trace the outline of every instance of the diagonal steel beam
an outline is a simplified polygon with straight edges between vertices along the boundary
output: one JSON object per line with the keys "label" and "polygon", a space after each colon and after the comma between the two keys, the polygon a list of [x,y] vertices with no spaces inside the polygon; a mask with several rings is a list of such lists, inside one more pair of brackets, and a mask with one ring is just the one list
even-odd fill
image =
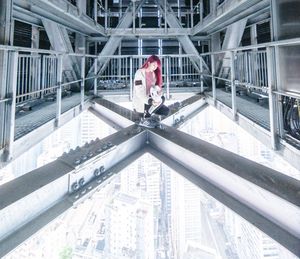
{"label": "diagonal steel beam", "polygon": [[[123,38],[123,36],[116,36],[112,35],[109,39],[100,54],[97,61],[98,63],[98,73],[100,73],[104,70],[110,59],[111,58],[105,57],[113,55],[116,50],[119,46]],[[117,29],[126,29],[130,27],[133,21],[133,14],[138,12],[141,7],[145,1],[146,0],[142,0],[138,6],[134,7],[131,3],[128,7],[117,27]],[[93,65],[89,72],[87,77],[93,76],[94,72]],[[90,86],[91,82],[87,82]]]}
{"label": "diagonal steel beam", "polygon": [[154,150],[150,152],[163,162],[171,167],[222,203],[227,206],[298,256],[300,255],[300,223],[298,219],[300,218],[300,182],[293,178],[232,153],[189,135],[178,131],[170,127],[166,126],[164,130],[159,129],[151,130],[148,137],[149,144]]}
{"label": "diagonal steel beam", "polygon": [[[112,102],[105,99],[97,98],[93,100],[93,105],[89,109],[90,113],[91,112],[99,118],[103,120],[111,126],[116,129],[122,129],[131,125],[138,120],[138,119],[134,112]],[[189,119],[197,114],[201,111],[207,106],[206,101],[203,95],[195,95],[179,103],[178,102],[169,106],[170,112],[168,116],[162,121],[162,123],[170,126],[177,127],[181,125]]]}
{"label": "diagonal steel beam", "polygon": [[[1,218],[0,227],[0,255],[4,255],[32,234],[69,208],[76,205],[89,196],[103,183],[146,151],[150,152],[159,159],[177,171],[214,197],[249,221],[297,255],[300,255],[300,224],[297,220],[300,215],[300,183],[296,180],[203,141],[167,126],[163,129],[143,130],[139,127],[133,125],[102,140],[94,141],[64,155],[59,159],[43,167],[33,171],[0,187],[0,214]],[[113,106],[111,102],[103,101],[101,105],[118,113],[130,121],[130,111]],[[196,95],[194,103],[202,100]],[[82,186],[78,183],[84,178]]]}
{"label": "diagonal steel beam", "polygon": [[147,133],[136,126],[131,126],[101,140],[97,140],[71,151],[67,154],[65,154],[55,161],[2,185],[0,189],[0,257],[2,257],[29,237],[62,213],[71,207],[76,205],[85,197],[89,197],[99,186],[117,173],[144,153],[143,146],[147,138]]}
{"label": "diagonal steel beam", "polygon": [[29,22],[33,19],[29,17],[32,17],[39,19],[45,19],[59,24],[69,29],[80,33],[85,35],[89,35],[98,34],[105,35],[104,27],[97,23],[91,18],[85,14],[81,12],[78,8],[67,1],[55,0],[14,0],[14,10],[13,14],[15,18],[19,18],[25,19],[25,22]]}
{"label": "diagonal steel beam", "polygon": [[107,100],[105,99],[97,98],[93,100],[93,103],[89,110],[90,111],[99,118],[106,121],[106,123],[107,123],[114,128],[118,129],[122,129],[131,125],[136,121],[135,117],[136,117],[133,111],[127,109],[113,102]]}
{"label": "diagonal steel beam", "polygon": [[[193,43],[189,37],[190,36],[184,35],[180,35],[176,37],[180,43],[186,54],[190,54],[194,56],[189,58],[190,59],[196,70],[200,73],[201,71],[200,66],[201,68],[201,61],[205,70],[209,71],[209,69],[207,65],[203,59],[199,54]],[[176,15],[173,11],[167,0],[165,0],[166,2],[166,9],[167,7],[166,14],[166,20],[168,24],[171,28],[175,28],[182,29],[182,26],[178,19]],[[163,14],[165,10],[164,1],[157,1],[159,7],[162,12]]]}
{"label": "diagonal steel beam", "polygon": [[170,112],[168,116],[164,119],[162,121],[163,124],[177,128],[183,125],[188,120],[196,115],[208,106],[207,104],[204,96],[200,94],[195,95],[180,102],[177,102],[169,106]]}
{"label": "diagonal steel beam", "polygon": [[234,23],[240,20],[247,18],[251,18],[260,15],[264,13],[270,12],[269,8],[270,4],[270,0],[244,0],[240,1],[236,1],[237,4],[231,6],[226,9],[229,9],[223,12],[223,13],[216,16],[210,15],[201,22],[201,21],[196,25],[192,29],[192,35],[195,35],[199,33],[204,33],[211,34],[221,30]]}
{"label": "diagonal steel beam", "polygon": [[[54,22],[43,19],[42,20],[43,24],[48,36],[50,42],[52,47],[54,50],[63,52],[68,53],[74,53],[72,45],[67,31],[66,28],[65,28]],[[63,69],[66,76],[69,81],[75,81],[78,77],[79,79],[80,71],[78,64],[78,60],[76,56],[63,55]]]}

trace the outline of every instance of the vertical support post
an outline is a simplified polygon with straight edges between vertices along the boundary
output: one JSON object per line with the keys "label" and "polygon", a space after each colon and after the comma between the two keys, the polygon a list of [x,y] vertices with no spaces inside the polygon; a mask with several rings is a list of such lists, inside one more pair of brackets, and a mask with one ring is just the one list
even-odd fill
{"label": "vertical support post", "polygon": [[192,29],[194,25],[193,16],[193,0],[190,0],[190,9],[191,15],[190,13],[191,17],[191,27]]}
{"label": "vertical support post", "polygon": [[44,97],[44,90],[46,87],[46,83],[45,85],[46,81],[45,76],[46,66],[45,61],[46,63],[46,56],[43,56],[43,59],[41,60],[42,62],[42,70],[41,72],[42,76],[41,81],[42,79],[41,86],[42,88],[41,95],[42,100]]}
{"label": "vertical support post", "polygon": [[235,54],[232,50],[230,53],[231,71],[231,88],[232,106],[232,112],[233,120],[236,120],[237,111],[236,100],[236,86],[235,81],[236,77],[234,61],[235,57]]}
{"label": "vertical support post", "polygon": [[3,161],[8,161],[12,158],[14,138],[15,128],[15,115],[16,101],[17,83],[17,79],[18,57],[18,52],[9,52],[8,55],[4,55],[9,59],[8,65],[9,64],[7,79],[6,84],[7,82],[7,97],[11,98],[11,100],[5,104],[7,108],[8,113],[7,111],[6,118],[8,123],[9,122],[6,127],[4,132],[4,139],[5,143],[4,150],[4,154],[2,158]]}
{"label": "vertical support post", "polygon": [[167,0],[164,0],[164,10],[165,8],[164,13],[165,26],[164,29],[166,34],[167,32]]}
{"label": "vertical support post", "polygon": [[119,55],[118,60],[118,81],[119,79],[121,83],[122,77],[122,67],[123,69],[122,63],[121,50],[122,46],[120,45],[122,44],[121,41],[118,49],[118,57]]}
{"label": "vertical support post", "polygon": [[[37,78],[37,85],[40,91],[41,86],[42,88],[41,83],[41,76],[40,78],[41,72],[41,67],[42,63],[41,65],[42,59],[40,55],[38,59],[37,76],[36,74]],[[42,94],[42,90],[39,95],[40,97]]]}
{"label": "vertical support post", "polygon": [[130,101],[132,101],[133,97],[133,61],[131,56],[130,58]]}
{"label": "vertical support post", "polygon": [[142,26],[142,16],[143,16],[142,12],[142,8],[141,7],[138,14],[139,26],[137,27],[141,28]]}
{"label": "vertical support post", "polygon": [[122,17],[122,0],[120,0],[119,3],[119,23]]}
{"label": "vertical support post", "polygon": [[200,11],[199,9],[200,14],[199,12],[201,25],[203,22],[203,0],[200,0],[199,4],[200,6],[199,5]]}
{"label": "vertical support post", "polygon": [[179,65],[178,63],[179,66],[180,80],[183,80],[183,67],[182,62],[183,64],[182,59],[182,47],[180,41],[179,43],[179,63],[178,61]]}
{"label": "vertical support post", "polygon": [[137,33],[136,32],[136,27],[135,22],[136,12],[135,1],[133,1],[133,34]]}
{"label": "vertical support post", "polygon": [[84,104],[84,99],[85,77],[85,57],[84,55],[81,59],[81,90],[80,94],[81,92],[80,105],[80,109],[83,110]]}
{"label": "vertical support post", "polygon": [[180,0],[177,0],[177,4],[178,12],[177,10],[178,19],[181,25],[181,13]]}
{"label": "vertical support post", "polygon": [[94,21],[97,25],[97,15],[98,17],[97,10],[97,1],[99,0],[94,0]]}
{"label": "vertical support post", "polygon": [[216,87],[215,72],[215,59],[214,54],[211,54],[211,65],[212,81],[212,91],[214,104],[215,106],[216,98]]}
{"label": "vertical support post", "polygon": [[39,28],[36,26],[32,26],[32,33],[31,44],[31,48],[38,49],[39,47],[39,43],[40,35]]}
{"label": "vertical support post", "polygon": [[170,99],[170,91],[169,76],[169,56],[166,56],[166,85],[167,95],[167,99]]}
{"label": "vertical support post", "polygon": [[202,59],[200,55],[200,92],[203,93],[204,91],[204,84],[203,69],[203,57]]}
{"label": "vertical support post", "polygon": [[274,69],[273,50],[272,47],[267,47],[267,60],[268,80],[268,85],[269,105],[270,126],[271,145],[274,150],[277,150],[278,146],[278,139],[276,125],[276,100],[275,95],[273,92],[275,84],[274,77],[273,69]]}
{"label": "vertical support post", "polygon": [[14,32],[15,24],[15,20],[11,20],[10,29],[10,43],[9,43],[12,47],[14,43]]}
{"label": "vertical support post", "polygon": [[94,77],[95,75],[94,82],[94,94],[96,97],[97,93],[97,73],[98,69],[97,58],[95,58],[94,61]]}
{"label": "vertical support post", "polygon": [[108,25],[108,0],[105,0],[105,31],[107,31]]}
{"label": "vertical support post", "polygon": [[60,125],[60,121],[62,101],[62,81],[63,63],[63,55],[58,55],[57,70],[57,80],[56,99],[56,119],[55,124],[57,128]]}

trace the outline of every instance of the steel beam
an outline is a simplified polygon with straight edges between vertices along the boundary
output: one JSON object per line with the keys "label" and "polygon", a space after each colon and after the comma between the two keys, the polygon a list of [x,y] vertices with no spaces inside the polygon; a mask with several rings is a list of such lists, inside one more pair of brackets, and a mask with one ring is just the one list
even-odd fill
{"label": "steel beam", "polygon": [[[60,51],[66,53],[74,53],[73,49],[67,30],[63,27],[54,22],[53,22],[43,19],[42,21],[48,36],[50,42],[53,49],[57,51]],[[63,70],[65,74],[68,81],[73,81],[78,79],[80,74],[79,62],[75,56],[64,55],[63,58]]]}
{"label": "steel beam", "polygon": [[[177,38],[180,43],[186,54],[190,54],[194,56],[189,58],[195,68],[200,74],[201,70],[200,67],[201,65],[201,59],[203,63],[206,70],[209,71],[209,69],[202,57],[199,58],[199,54],[196,48],[190,38],[186,35],[178,35]],[[161,9],[162,13],[166,12],[166,20],[169,26],[174,30],[181,30],[182,26],[178,19],[176,15],[173,11],[167,0],[163,1],[165,2],[158,1],[159,8]]]}
{"label": "steel beam", "polygon": [[[134,112],[116,104],[105,99],[97,98],[93,100],[93,105],[89,109],[94,115],[103,120],[111,126],[116,129],[122,129],[131,125],[136,122],[137,118]],[[205,99],[203,95],[195,95],[181,102],[177,102],[169,106],[170,112],[168,116],[163,119],[162,123],[169,126],[178,127],[197,114],[201,111],[206,107],[206,103]]]}
{"label": "steel beam", "polygon": [[113,176],[144,153],[143,149],[143,145],[146,141],[147,133],[136,126],[132,126],[107,137],[102,140],[97,140],[69,152],[55,161],[11,181],[5,184],[0,187],[0,256],[3,256],[62,213],[71,207],[75,206],[85,198],[90,197],[94,191],[98,189],[99,185]]}
{"label": "steel beam", "polygon": [[[54,132],[57,128],[56,124],[55,119],[52,119],[52,120],[44,124],[33,131],[18,139],[14,141],[12,157],[13,160],[17,158],[27,151],[35,145],[39,143],[45,138],[47,137]],[[79,115],[82,111],[79,104],[73,108],[67,111],[60,115],[59,122],[59,126],[63,126],[75,117]],[[84,110],[88,109],[90,107],[90,103],[86,101],[85,105]],[[1,168],[2,164],[0,164]]]}
{"label": "steel beam", "polygon": [[[247,21],[247,19],[243,19],[232,24],[226,29],[226,32],[224,40],[222,46],[222,50],[233,49],[239,47],[245,28]],[[228,76],[231,70],[231,59],[230,52],[227,52],[222,55],[217,56],[219,60],[220,64],[220,65],[217,69],[220,78],[221,77],[228,78]]]}
{"label": "steel beam", "polygon": [[[300,222],[296,220],[300,217],[300,182],[292,178],[189,135],[164,125],[163,129],[144,130],[134,124],[102,140],[97,140],[69,152],[53,162],[16,179],[0,187],[0,214],[1,218],[0,227],[0,256],[4,255],[42,227],[48,223],[60,214],[91,196],[93,192],[118,172],[146,151],[152,154],[240,215],[297,255],[300,255]],[[114,123],[122,119],[114,114],[125,117],[124,121],[131,123],[132,112],[103,99],[96,99],[100,112],[105,108],[104,116],[111,118]],[[203,107],[198,104],[204,100],[199,96],[195,96],[182,103]],[[177,113],[176,109],[171,109],[171,116]],[[191,106],[191,111],[198,109]],[[119,122],[120,127],[126,126]]]}
{"label": "steel beam", "polygon": [[116,129],[122,129],[127,127],[133,124],[135,120],[135,116],[133,111],[127,109],[107,100],[99,98],[93,100],[93,105],[89,108],[89,112],[90,111],[99,118],[103,120],[111,126]]}
{"label": "steel beam", "polygon": [[[94,20],[85,14],[81,12],[77,7],[66,1],[56,0],[14,0],[14,17],[26,19],[28,11],[30,12],[31,16],[41,19],[45,19],[59,24],[70,29],[81,33],[85,35],[100,34],[105,35],[104,29],[101,25],[95,24]],[[31,19],[27,22],[31,23]]]}
{"label": "steel beam", "polygon": [[195,35],[199,33],[204,33],[211,34],[226,28],[228,26],[240,20],[247,18],[251,19],[253,17],[258,16],[264,13],[270,12],[269,8],[270,2],[269,0],[244,0],[242,1],[236,1],[236,4],[232,6],[225,11],[217,15],[211,15],[204,19],[202,23],[201,21],[192,28],[192,35]]}
{"label": "steel beam", "polygon": [[128,29],[121,28],[117,28],[115,29],[108,29],[107,31],[107,35],[113,36],[132,37],[141,37],[145,38],[150,37],[160,37],[167,38],[171,37],[175,38],[179,35],[190,35],[192,31],[188,28],[169,28],[167,32],[168,33],[166,33],[164,28],[137,28],[135,29],[135,33],[132,32],[132,29],[128,28]]}
{"label": "steel beam", "polygon": [[254,225],[298,256],[300,256],[300,223],[298,219],[300,218],[300,182],[293,178],[242,157],[206,142],[167,126],[163,129],[156,129],[149,131],[148,141],[150,145],[154,150],[152,154],[191,181],[212,196]]}
{"label": "steel beam", "polygon": [[[267,147],[272,149],[272,144],[270,132],[258,124],[255,123],[250,119],[238,112],[237,111],[236,119],[235,123],[236,123],[251,135],[253,136]],[[278,149],[277,153],[285,159],[289,163],[296,168],[300,168],[300,150],[295,147],[291,145],[286,141],[280,138],[278,145]],[[218,100],[214,100],[212,96],[205,95],[207,103],[217,109],[223,114],[227,117],[232,120],[232,109],[220,101]]]}
{"label": "steel beam", "polygon": [[[107,42],[98,58],[98,73],[102,71],[103,71],[106,66],[106,65],[110,59],[104,56],[112,56],[119,46],[123,38],[122,36],[111,36]],[[130,27],[132,23],[133,19],[133,12],[137,13],[143,4],[145,0],[142,0],[139,5],[135,8],[134,8],[132,4],[128,7],[117,27],[117,29],[126,29]],[[94,72],[92,66],[90,70],[87,77],[93,76]],[[91,81],[87,81],[88,85],[91,85]]]}
{"label": "steel beam", "polygon": [[162,120],[163,125],[173,126],[175,128],[182,127],[184,123],[188,121],[188,120],[196,115],[208,106],[205,99],[203,95],[195,95],[181,102],[177,102],[169,106],[168,106],[170,110],[169,116]]}
{"label": "steel beam", "polygon": [[[17,52],[13,52],[5,50],[1,50],[0,53],[0,120],[0,161],[6,161],[10,157],[12,149],[14,129],[15,113],[15,98],[16,92],[17,56],[18,56]],[[0,44],[7,45],[12,44],[12,38],[11,28],[13,28],[12,23],[12,0],[7,1],[0,1]]]}

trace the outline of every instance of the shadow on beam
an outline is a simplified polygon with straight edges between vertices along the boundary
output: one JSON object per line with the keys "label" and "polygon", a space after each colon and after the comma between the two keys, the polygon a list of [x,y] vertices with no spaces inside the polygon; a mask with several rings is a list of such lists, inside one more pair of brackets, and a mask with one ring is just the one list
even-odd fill
{"label": "shadow on beam", "polygon": [[156,157],[225,205],[254,225],[298,256],[300,256],[300,222],[296,219],[300,219],[300,182],[292,178],[220,148],[201,140],[166,126],[164,130],[155,129],[150,132],[148,137],[150,145],[148,151]]}

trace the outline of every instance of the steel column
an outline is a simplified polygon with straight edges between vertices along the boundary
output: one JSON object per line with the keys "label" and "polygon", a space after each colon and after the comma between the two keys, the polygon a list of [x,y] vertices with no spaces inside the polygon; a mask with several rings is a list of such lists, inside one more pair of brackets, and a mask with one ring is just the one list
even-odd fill
{"label": "steel column", "polygon": [[96,97],[97,93],[97,82],[98,76],[97,78],[98,74],[97,76],[98,69],[97,65],[98,61],[97,63],[97,58],[95,58],[94,61],[94,78],[95,76],[94,81],[94,94]]}
{"label": "steel column", "polygon": [[271,143],[272,147],[274,150],[278,149],[278,137],[277,133],[276,112],[276,97],[274,93],[273,93],[275,81],[274,80],[274,55],[273,48],[269,47],[267,47],[267,58],[268,78],[268,86],[269,106],[270,126],[270,131]]}
{"label": "steel column", "polygon": [[6,118],[8,123],[7,124],[6,132],[3,133],[5,133],[7,138],[7,142],[5,144],[5,148],[4,153],[3,160],[6,161],[10,160],[12,157],[14,142],[15,124],[15,114],[16,102],[17,82],[17,78],[18,56],[18,52],[11,52],[8,54],[9,62],[8,72],[7,79],[7,84],[8,95],[11,99],[10,102],[6,102],[6,112],[7,110]]}
{"label": "steel column", "polygon": [[231,88],[232,106],[232,112],[233,120],[236,120],[237,115],[236,98],[236,86],[235,79],[236,81],[235,64],[235,54],[232,50],[232,52],[230,52],[230,59],[231,77]]}
{"label": "steel column", "polygon": [[84,55],[81,59],[81,80],[80,87],[81,85],[80,92],[81,96],[80,101],[80,107],[83,111],[84,104],[84,100],[85,84],[85,57]]}
{"label": "steel column", "polygon": [[215,58],[214,54],[211,54],[211,67],[212,83],[212,91],[214,104],[215,106],[216,96],[216,86],[215,71]]}
{"label": "steel column", "polygon": [[98,0],[94,0],[94,8],[93,6],[94,12],[94,19],[95,23],[97,23],[97,19],[98,15],[97,10],[98,9],[97,4]]}
{"label": "steel column", "polygon": [[166,96],[168,100],[170,97],[170,88],[169,75],[169,71],[170,73],[169,68],[169,57],[166,57]]}
{"label": "steel column", "polygon": [[133,34],[135,34],[136,30],[136,26],[135,22],[136,14],[135,2],[134,0],[132,4],[133,4],[132,18],[133,28]]}
{"label": "steel column", "polygon": [[104,6],[105,10],[105,33],[107,31],[108,27],[108,0],[105,0],[105,8]]}
{"label": "steel column", "polygon": [[[7,156],[2,156],[3,149],[9,141],[10,132],[10,125],[6,122],[10,120],[10,100],[8,100],[13,91],[12,90],[10,82],[7,78],[8,74],[8,66],[9,68],[8,59],[8,50],[1,50],[0,53],[0,101],[1,99],[0,106],[0,160],[6,160]],[[9,0],[7,1],[0,1],[0,44],[7,45],[12,44],[12,37],[13,33],[11,33],[12,13],[12,9],[13,1]],[[1,101],[5,99],[7,101]]]}
{"label": "steel column", "polygon": [[57,59],[57,80],[56,99],[56,119],[55,123],[57,127],[60,125],[60,121],[62,101],[62,81],[63,63],[63,55],[58,55]]}
{"label": "steel column", "polygon": [[130,101],[132,101],[133,97],[133,59],[134,58],[130,57]]}
{"label": "steel column", "polygon": [[200,90],[202,94],[204,91],[204,82],[203,78],[204,80],[203,71],[203,61],[201,58],[200,63]]}

